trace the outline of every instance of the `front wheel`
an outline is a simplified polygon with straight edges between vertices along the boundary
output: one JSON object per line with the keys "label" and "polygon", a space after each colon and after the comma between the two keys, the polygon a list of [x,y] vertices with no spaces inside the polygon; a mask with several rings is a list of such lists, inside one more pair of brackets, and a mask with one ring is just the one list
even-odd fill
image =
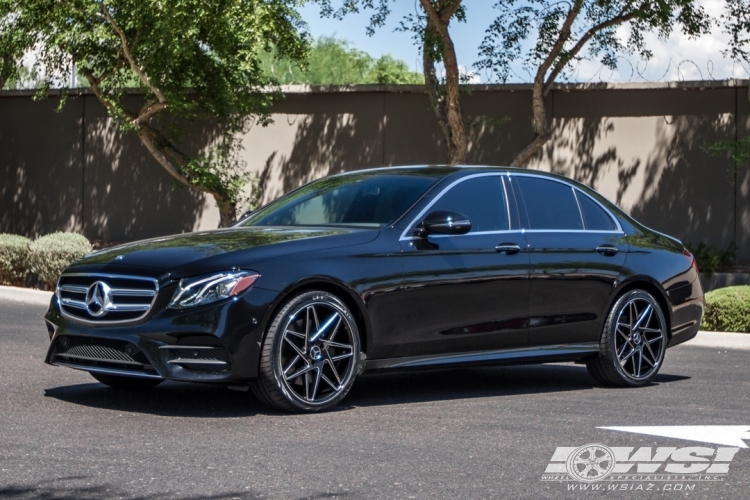
{"label": "front wheel", "polygon": [[258,377],[253,386],[253,391],[260,400],[281,410],[293,412],[311,412],[329,409],[338,404],[348,393],[358,372],[360,353],[360,339],[356,322],[347,307],[339,298],[327,292],[311,291],[294,296],[284,305],[274,318],[268,330],[262,349]]}
{"label": "front wheel", "polygon": [[617,300],[610,311],[602,333],[599,355],[587,361],[587,367],[590,373],[596,380],[604,385],[626,387],[642,386],[651,382],[656,376],[663,362],[667,340],[666,323],[664,315],[659,304],[651,294],[642,290],[633,290],[626,293]]}
{"label": "front wheel", "polygon": [[162,379],[142,378],[112,375],[93,372],[89,372],[96,380],[103,384],[116,389],[133,390],[144,390],[152,388],[164,381]]}

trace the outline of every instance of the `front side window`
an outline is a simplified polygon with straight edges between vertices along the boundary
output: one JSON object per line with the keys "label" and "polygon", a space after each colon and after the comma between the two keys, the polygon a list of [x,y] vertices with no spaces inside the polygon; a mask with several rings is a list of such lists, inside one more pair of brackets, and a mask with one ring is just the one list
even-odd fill
{"label": "front side window", "polygon": [[471,223],[471,233],[479,232],[509,230],[509,222],[506,199],[501,176],[497,175],[470,178],[458,183],[441,196],[430,208],[427,213],[435,211],[449,211],[456,212],[468,217]]}
{"label": "front side window", "polygon": [[520,200],[521,210],[526,212],[527,220],[527,229],[536,230],[580,230],[584,229],[578,204],[572,187],[556,181],[538,178],[522,176],[518,176],[514,178],[521,192]]}
{"label": "front side window", "polygon": [[402,174],[378,174],[365,173],[330,177],[315,181],[281,198],[255,213],[242,223],[243,226],[315,226],[350,225],[368,227],[380,227],[392,223],[423,195],[436,181],[437,177]]}

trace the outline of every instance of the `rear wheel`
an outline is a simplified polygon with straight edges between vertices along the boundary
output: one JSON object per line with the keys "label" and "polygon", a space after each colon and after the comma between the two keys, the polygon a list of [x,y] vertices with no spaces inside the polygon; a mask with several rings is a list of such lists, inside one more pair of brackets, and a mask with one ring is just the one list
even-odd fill
{"label": "rear wheel", "polygon": [[641,386],[650,383],[656,376],[663,362],[667,337],[665,317],[656,299],[650,294],[642,290],[633,290],[626,293],[616,301],[609,314],[601,337],[599,354],[587,362],[587,367],[591,375],[601,384],[611,386]]}
{"label": "rear wheel", "polygon": [[164,381],[162,379],[140,378],[105,374],[93,372],[89,373],[98,381],[103,384],[116,389],[133,390],[146,390],[155,387]]}
{"label": "rear wheel", "polygon": [[348,393],[358,372],[360,351],[359,332],[354,318],[342,301],[332,294],[321,291],[303,292],[289,300],[281,309],[272,321],[263,344],[258,377],[253,386],[253,391],[260,400],[281,410],[293,412],[311,412],[329,409],[338,404]]}

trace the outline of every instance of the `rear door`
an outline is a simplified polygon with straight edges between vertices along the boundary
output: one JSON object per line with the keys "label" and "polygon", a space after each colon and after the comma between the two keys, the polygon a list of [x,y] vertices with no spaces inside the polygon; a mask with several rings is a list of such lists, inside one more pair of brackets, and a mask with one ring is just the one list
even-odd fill
{"label": "rear door", "polygon": [[529,262],[525,239],[520,231],[515,204],[507,197],[502,173],[478,174],[460,179],[444,191],[411,224],[410,229],[417,225],[431,212],[441,210],[457,212],[468,217],[472,225],[471,232],[461,235],[432,235],[425,238],[412,237],[408,229],[401,241],[404,278],[402,295],[404,312],[401,316],[405,356],[454,353],[491,349],[522,347],[527,346],[528,266]]}
{"label": "rear door", "polygon": [[529,346],[536,346],[598,341],[606,305],[617,281],[628,250],[624,235],[616,220],[602,205],[578,188],[556,179],[516,173],[511,182],[516,192],[524,235],[528,243],[530,264],[529,315]]}

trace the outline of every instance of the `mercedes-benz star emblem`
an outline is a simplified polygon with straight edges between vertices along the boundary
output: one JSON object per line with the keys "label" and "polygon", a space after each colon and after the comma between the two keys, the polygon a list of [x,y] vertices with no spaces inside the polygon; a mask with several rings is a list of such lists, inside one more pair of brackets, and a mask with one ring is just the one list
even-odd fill
{"label": "mercedes-benz star emblem", "polygon": [[102,281],[97,281],[88,288],[86,296],[86,310],[91,316],[98,317],[105,315],[112,306],[111,287]]}

